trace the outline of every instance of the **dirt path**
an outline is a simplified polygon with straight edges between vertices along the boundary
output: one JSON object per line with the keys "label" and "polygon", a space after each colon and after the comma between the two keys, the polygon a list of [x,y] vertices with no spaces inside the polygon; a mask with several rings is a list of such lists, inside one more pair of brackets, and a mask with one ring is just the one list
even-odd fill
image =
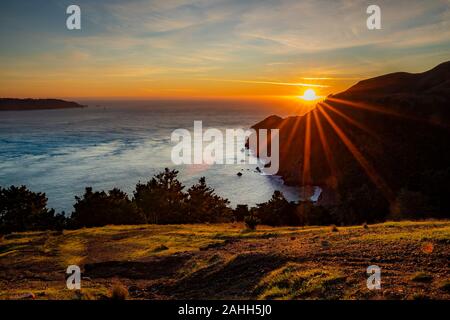
{"label": "dirt path", "polygon": [[[83,269],[83,284],[88,297],[105,298],[113,283],[120,283],[128,288],[131,299],[270,299],[274,298],[289,299],[450,299],[449,285],[450,275],[450,222],[423,223],[386,224],[367,227],[338,228],[338,232],[332,232],[330,228],[272,228],[252,234],[242,234],[229,227],[215,226],[214,232],[208,233],[198,226],[166,230],[162,226],[159,233],[153,229],[100,231],[69,234],[65,237],[51,240],[48,236],[41,235],[17,251],[0,257],[0,289],[4,298],[22,292],[42,290],[43,285],[47,288],[41,296],[45,298],[69,298],[74,294],[65,289],[61,279],[65,274],[51,263],[55,259],[62,261],[73,259],[81,261]],[[381,290],[368,290],[366,283],[367,279],[366,268],[374,264],[381,268]],[[184,237],[197,237],[199,248],[185,250]],[[49,245],[69,246],[70,242],[74,246],[71,250],[61,251],[52,250]],[[153,238],[155,234],[168,245],[163,247]],[[139,241],[151,248],[146,251],[138,246]],[[68,253],[79,252],[81,256],[64,256]],[[111,245],[113,236],[116,240],[116,245]],[[135,241],[128,241],[134,237],[140,237]],[[52,295],[52,290],[59,293]]]}

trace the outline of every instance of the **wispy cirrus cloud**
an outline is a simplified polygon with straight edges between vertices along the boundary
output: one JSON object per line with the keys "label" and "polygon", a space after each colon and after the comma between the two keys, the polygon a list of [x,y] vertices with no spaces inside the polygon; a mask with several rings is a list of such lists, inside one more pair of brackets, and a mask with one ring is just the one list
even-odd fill
{"label": "wispy cirrus cloud", "polygon": [[[323,89],[338,90],[359,79],[387,72],[402,70],[418,71],[426,69],[450,57],[450,2],[446,0],[423,1],[419,0],[376,1],[382,10],[382,30],[370,31],[366,28],[366,8],[372,1],[361,0],[303,0],[132,0],[125,2],[117,0],[77,1],[82,8],[83,30],[75,34],[65,29],[65,7],[71,2],[47,0],[19,4],[11,0],[4,0],[0,5],[0,40],[6,49],[0,52],[0,72],[16,79],[22,78],[24,88],[32,86],[37,78],[56,81],[58,75],[70,74],[74,79],[97,78],[99,84],[103,78],[115,88],[132,77],[134,84],[152,82],[158,84],[150,91],[193,92],[204,93],[208,88],[202,79],[214,79],[228,84],[224,90],[233,85],[233,92],[239,92],[239,84],[261,84],[286,87],[319,86]],[[84,86],[73,81],[73,93],[83,95]],[[3,79],[0,84],[12,85]],[[134,91],[130,84],[127,90]],[[137,87],[136,92],[145,90]]]}
{"label": "wispy cirrus cloud", "polygon": [[[330,87],[328,85],[314,84],[310,83],[288,82],[265,81],[251,80],[226,79],[201,79],[199,80],[208,81],[229,82],[243,83],[252,84],[259,84],[268,85],[285,86],[302,87],[321,88],[326,88]],[[330,79],[332,78],[328,78],[326,79]]]}

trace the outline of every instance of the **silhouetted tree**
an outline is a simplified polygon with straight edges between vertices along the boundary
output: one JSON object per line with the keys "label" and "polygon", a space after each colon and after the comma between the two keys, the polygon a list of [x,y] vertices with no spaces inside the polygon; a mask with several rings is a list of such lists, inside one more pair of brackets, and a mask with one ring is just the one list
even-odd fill
{"label": "silhouetted tree", "polygon": [[296,209],[297,205],[293,202],[289,202],[280,191],[275,191],[271,198],[268,202],[257,204],[256,211],[256,216],[260,219],[262,224],[274,226],[289,225],[299,225],[299,220],[296,214]]}
{"label": "silhouetted tree", "polygon": [[397,197],[396,202],[389,218],[396,220],[409,219],[421,219],[428,218],[432,216],[432,209],[429,204],[429,200],[426,196],[419,192],[409,191],[411,190],[402,189]]}
{"label": "silhouetted tree", "polygon": [[370,223],[385,221],[390,209],[390,205],[389,202],[379,189],[370,184],[364,184],[352,190],[347,190],[345,193],[341,194],[341,201],[332,211],[333,218],[336,222],[336,224],[345,225],[349,225],[360,224],[365,222]]}
{"label": "silhouetted tree", "polygon": [[318,206],[311,201],[300,201],[297,207],[297,215],[299,220],[299,224],[303,226],[306,225],[328,225],[336,223],[331,214],[330,210],[322,206]]}
{"label": "silhouetted tree", "polygon": [[112,224],[116,225],[139,224],[144,222],[143,216],[141,215],[139,211],[124,192],[116,188],[107,193],[103,191],[99,192],[93,192],[91,187],[85,189],[85,193],[82,198],[75,196],[76,202],[74,205],[75,210],[72,214],[71,219],[71,226],[76,228],[83,227],[97,227]]}
{"label": "silhouetted tree", "polygon": [[134,202],[136,205],[143,213],[147,223],[160,224],[171,224],[182,223],[186,221],[185,216],[185,203],[184,203],[186,196],[183,192],[184,186],[177,180],[178,171],[166,168],[164,171],[158,174],[145,184],[138,183],[134,192]]}
{"label": "silhouetted tree", "polygon": [[436,218],[443,218],[447,219],[450,218],[450,167],[442,170],[432,170],[430,169],[424,172],[419,178],[414,181],[414,185],[410,186],[405,189],[413,190],[420,193],[423,196],[427,202],[427,213],[423,213],[428,217],[431,215]]}
{"label": "silhouetted tree", "polygon": [[236,221],[240,222],[244,221],[245,217],[247,217],[249,214],[249,210],[248,205],[244,205],[240,204],[236,206],[236,207],[233,211],[233,216],[235,220]]}
{"label": "silhouetted tree", "polygon": [[247,228],[248,229],[254,231],[252,230],[256,230],[257,225],[261,223],[261,221],[256,215],[256,208],[252,208],[248,213],[249,214],[245,216],[244,221]]}
{"label": "silhouetted tree", "polygon": [[44,193],[35,193],[30,191],[24,186],[18,187],[12,186],[9,188],[0,188],[0,233],[5,234],[5,233],[26,231],[33,230],[39,230],[62,229],[65,224],[65,217],[61,214],[55,214],[55,210],[47,208],[47,199]]}
{"label": "silhouetted tree", "polygon": [[214,189],[207,186],[205,177],[201,177],[199,182],[188,189],[186,203],[187,222],[191,223],[208,222],[212,223],[230,221],[232,211],[228,206],[230,202],[228,199],[221,198],[220,196],[216,195]]}

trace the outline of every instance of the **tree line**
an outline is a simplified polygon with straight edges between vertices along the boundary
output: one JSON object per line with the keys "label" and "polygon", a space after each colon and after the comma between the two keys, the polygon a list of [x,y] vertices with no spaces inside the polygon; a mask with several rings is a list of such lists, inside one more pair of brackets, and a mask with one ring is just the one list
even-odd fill
{"label": "tree line", "polygon": [[[381,213],[386,201],[380,196],[369,191],[367,187],[363,186],[341,201],[336,206],[328,207],[319,206],[310,201],[288,201],[280,191],[276,191],[268,201],[250,208],[246,205],[239,205],[233,210],[228,199],[223,198],[216,194],[214,189],[208,186],[204,177],[200,178],[198,182],[186,190],[184,185],[178,180],[178,171],[166,169],[162,172],[157,174],[147,183],[138,183],[131,198],[124,192],[116,188],[108,191],[95,191],[89,186],[81,197],[76,196],[73,213],[69,217],[62,213],[56,213],[54,209],[47,208],[48,199],[44,193],[36,193],[29,190],[24,186],[18,187],[0,188],[0,234],[27,231],[72,229],[110,225],[163,224],[191,224],[200,223],[245,222],[248,228],[253,229],[259,224],[279,226],[328,225],[332,224],[345,225],[380,222],[390,217]],[[431,217],[423,201],[411,193],[405,192],[399,194],[398,206],[392,218],[403,219],[419,219]]]}

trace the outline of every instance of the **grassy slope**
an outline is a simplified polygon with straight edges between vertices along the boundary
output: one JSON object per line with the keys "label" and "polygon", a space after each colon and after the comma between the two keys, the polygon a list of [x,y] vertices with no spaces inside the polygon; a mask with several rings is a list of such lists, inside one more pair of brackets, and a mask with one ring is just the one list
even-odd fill
{"label": "grassy slope", "polygon": [[[400,299],[432,298],[450,299],[449,285],[450,271],[448,263],[450,256],[450,221],[432,221],[428,222],[404,222],[352,227],[340,227],[336,233],[329,227],[282,228],[260,227],[254,232],[244,232],[241,224],[163,226],[115,226],[59,232],[43,232],[12,234],[0,240],[0,299],[19,298],[31,292],[39,299],[106,298],[116,282],[128,287],[131,298],[140,299],[207,298],[312,299]],[[73,263],[83,268],[82,291],[77,293],[65,289],[65,269]],[[369,291],[366,287],[366,269],[370,264],[382,267],[382,291]]]}

